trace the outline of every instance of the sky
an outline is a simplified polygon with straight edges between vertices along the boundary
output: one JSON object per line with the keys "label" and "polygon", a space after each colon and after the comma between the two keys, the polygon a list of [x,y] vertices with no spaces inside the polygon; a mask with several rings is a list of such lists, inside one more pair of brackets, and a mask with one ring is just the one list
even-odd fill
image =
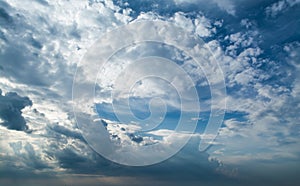
{"label": "sky", "polygon": [[95,185],[108,186],[131,185],[208,185],[299,185],[300,153],[300,0],[214,0],[210,1],[198,0],[143,0],[139,1],[129,0],[52,0],[0,0],[0,185],[63,185]]}

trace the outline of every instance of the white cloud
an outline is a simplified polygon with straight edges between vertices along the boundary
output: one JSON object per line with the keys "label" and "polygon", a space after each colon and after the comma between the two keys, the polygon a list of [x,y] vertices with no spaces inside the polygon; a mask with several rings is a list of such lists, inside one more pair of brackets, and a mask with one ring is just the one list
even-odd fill
{"label": "white cloud", "polygon": [[174,14],[174,22],[180,26],[180,27],[185,28],[188,32],[192,32],[194,29],[194,25],[191,19],[187,18],[184,14],[185,13],[178,12]]}
{"label": "white cloud", "polygon": [[198,34],[201,37],[209,37],[213,35],[216,31],[216,29],[217,28],[213,27],[211,20],[208,19],[204,16],[200,14],[194,19],[189,18],[188,16],[189,15],[182,12],[176,12],[173,17],[170,18],[170,20],[180,27],[185,29],[185,31]]}
{"label": "white cloud", "polygon": [[268,16],[275,17],[279,14],[285,12],[290,8],[300,3],[300,1],[298,0],[283,0],[276,2],[266,8],[266,15]]}

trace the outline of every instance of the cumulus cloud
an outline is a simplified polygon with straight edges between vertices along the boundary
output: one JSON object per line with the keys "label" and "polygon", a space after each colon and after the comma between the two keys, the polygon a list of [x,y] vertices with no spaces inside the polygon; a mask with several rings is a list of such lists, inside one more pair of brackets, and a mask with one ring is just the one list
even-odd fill
{"label": "cumulus cloud", "polygon": [[22,97],[17,94],[17,93],[13,92],[9,92],[3,95],[1,89],[0,90],[0,117],[2,120],[1,125],[5,126],[10,129],[17,130],[27,131],[28,127],[24,118],[22,115],[22,108],[23,110],[26,106],[30,106],[32,105],[32,101],[27,97]]}

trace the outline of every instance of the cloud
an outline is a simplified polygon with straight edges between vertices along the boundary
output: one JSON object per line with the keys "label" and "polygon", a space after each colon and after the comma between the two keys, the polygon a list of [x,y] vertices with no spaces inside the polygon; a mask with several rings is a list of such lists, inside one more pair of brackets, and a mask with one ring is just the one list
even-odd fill
{"label": "cloud", "polygon": [[[118,13],[115,6],[106,6],[110,2],[87,3],[89,1],[60,3],[56,2],[28,1],[17,2],[9,1],[1,1],[0,36],[1,49],[0,53],[1,77],[0,86],[6,92],[15,91],[19,94],[9,93],[2,95],[0,104],[1,124],[15,130],[25,130],[29,128],[31,133],[24,135],[12,130],[1,127],[1,157],[4,161],[1,165],[1,169],[11,167],[12,171],[19,169],[35,172],[60,172],[66,169],[58,163],[62,156],[58,154],[67,146],[74,144],[74,148],[87,148],[91,154],[91,149],[84,141],[78,130],[72,114],[71,95],[73,75],[76,65],[87,49],[103,32],[127,21],[125,13]],[[35,162],[38,157],[42,157],[37,162],[43,162],[46,166],[41,166]],[[17,147],[13,144],[23,141],[27,141]],[[18,94],[28,96],[29,98],[18,96]],[[83,157],[88,159],[91,157]]]}
{"label": "cloud", "polygon": [[300,1],[298,0],[282,0],[280,1],[279,1],[275,3],[274,3],[266,8],[266,12],[267,16],[275,17],[276,16],[281,13],[285,12],[286,11],[290,8],[293,8],[291,7],[295,6],[300,3]]}
{"label": "cloud", "polygon": [[[299,43],[292,41],[299,36],[298,5],[298,1],[283,0],[277,2],[255,1],[194,1],[187,3],[180,1],[118,1],[68,1],[64,2],[52,1],[27,1],[1,1],[0,18],[0,87],[5,92],[18,92],[0,95],[0,112],[1,121],[5,127],[0,126],[1,138],[1,169],[10,173],[1,173],[1,183],[15,175],[21,179],[30,178],[27,172],[34,172],[35,181],[43,171],[48,176],[54,172],[63,173],[85,174],[89,176],[91,184],[96,184],[94,173],[104,175],[99,179],[100,183],[117,185],[126,182],[138,185],[146,182],[150,185],[158,179],[163,179],[162,184],[213,184],[223,179],[225,183],[231,183],[224,174],[234,174],[237,166],[239,179],[248,174],[247,169],[253,169],[246,182],[257,176],[255,172],[259,169],[271,173],[258,175],[269,183],[274,183],[272,174],[272,170],[292,167],[289,172],[300,172],[290,164],[298,165],[299,161],[299,113]],[[208,154],[195,151],[199,140],[191,142],[194,146],[182,151],[175,157],[159,165],[142,168],[123,167],[107,161],[92,151],[80,134],[72,115],[71,94],[72,80],[77,64],[94,41],[106,32],[136,19],[161,20],[170,21],[194,33],[205,40],[218,61],[226,77],[228,111],[218,137]],[[200,108],[206,110],[210,107],[207,85],[199,70],[193,68],[186,58],[175,52],[167,54],[166,49],[160,52],[171,56],[175,59],[187,61],[184,68],[190,72],[194,81],[198,80],[207,102]],[[127,140],[129,144],[144,144],[148,138],[141,139],[139,135],[110,126],[112,134]],[[151,97],[151,81],[144,81],[136,92],[140,97],[146,93]],[[106,71],[104,78],[108,86],[112,76],[111,71]],[[144,51],[150,51],[150,47],[144,47],[130,57],[135,58],[138,52],[142,56]],[[66,183],[78,184],[74,178],[66,176]],[[283,175],[279,180],[283,184],[286,178],[298,177],[292,175]],[[158,96],[164,87],[160,86],[153,92]],[[214,157],[222,161],[208,162],[208,156]],[[109,102],[109,93],[101,98],[103,102]],[[111,67],[115,70],[123,66],[118,64]],[[16,130],[26,130],[29,127],[31,134]],[[20,97],[24,94],[30,98]],[[161,130],[162,135],[168,132]],[[155,54],[159,51],[151,50]],[[215,169],[221,171],[216,174]],[[7,181],[12,184],[16,182]]]}
{"label": "cloud", "polygon": [[17,94],[17,93],[13,92],[9,92],[2,96],[2,92],[0,88],[0,117],[3,121],[2,120],[1,125],[5,126],[10,129],[17,130],[28,131],[28,127],[24,118],[22,115],[22,111],[20,111],[26,107],[26,106],[30,106],[32,105],[32,101],[27,97],[22,97]]}
{"label": "cloud", "polygon": [[[5,162],[1,167],[8,167],[13,164],[12,169],[26,169],[39,172],[55,170],[59,172],[64,171],[79,171],[83,169],[88,173],[92,170],[90,165],[96,161],[95,168],[99,165],[103,166],[107,161],[97,160],[96,156],[79,134],[74,120],[71,116],[72,110],[70,102],[70,92],[73,72],[75,68],[74,64],[78,61],[93,40],[99,37],[103,32],[127,21],[122,15],[116,13],[118,7],[112,5],[108,6],[109,2],[105,3],[101,2],[88,4],[88,10],[85,3],[72,2],[65,4],[57,4],[53,2],[44,3],[34,2],[29,7],[27,1],[5,3],[6,17],[10,16],[11,22],[2,24],[1,30],[5,34],[1,41],[4,45],[1,51],[1,63],[4,80],[0,82],[6,91],[15,90],[29,96],[33,103],[32,108],[25,108],[24,117],[33,133],[23,135],[1,128],[1,132],[5,133],[5,142],[1,143],[1,148],[10,153],[4,156]],[[86,19],[86,15],[95,15],[90,19]],[[134,140],[139,139],[138,136],[130,136]],[[50,10],[54,16],[47,16]],[[24,139],[27,143],[17,143]],[[87,150],[85,155],[82,149]],[[75,158],[69,160],[70,156]],[[70,7],[65,10],[65,6]],[[19,136],[14,139],[14,135]],[[40,165],[42,161],[44,166]]]}
{"label": "cloud", "polygon": [[[44,181],[53,183],[55,178],[58,185],[70,184],[73,185],[80,185],[84,184],[93,185],[139,185],[143,184],[148,185],[158,184],[171,185],[180,185],[184,183],[191,185],[203,183],[208,184],[217,184],[221,180],[229,184],[235,182],[215,171],[215,168],[219,166],[218,162],[213,160],[209,160],[208,154],[195,151],[190,152],[189,149],[193,149],[195,146],[188,146],[184,150],[174,157],[160,164],[146,167],[133,167],[123,166],[111,163],[96,155],[89,157],[81,152],[74,149],[66,149],[59,151],[56,157],[58,157],[60,166],[65,168],[64,174],[60,174],[56,176],[46,175],[40,172],[40,175],[33,173],[29,175],[25,173],[25,177],[18,176],[13,179],[15,180],[12,184],[10,175],[4,179],[0,179],[0,183],[5,183],[9,185],[27,183],[39,183]],[[22,171],[19,168],[19,171],[15,172],[15,175]]]}
{"label": "cloud", "polygon": [[[299,80],[298,74],[299,66],[296,62],[300,56],[295,52],[299,50],[299,44],[295,41],[284,46],[286,53],[283,59],[285,63],[292,64],[294,70],[293,70],[289,76],[291,82],[292,88],[290,89],[288,84],[277,86],[273,86],[267,83],[256,82],[253,87],[257,92],[251,100],[249,96],[242,98],[244,97],[236,98],[230,97],[228,101],[228,110],[238,111],[242,111],[248,114],[245,118],[247,120],[237,120],[237,118],[230,119],[225,121],[225,127],[221,128],[217,141],[222,144],[227,147],[220,152],[216,150],[216,156],[224,162],[228,162],[231,164],[243,164],[248,162],[247,166],[253,162],[260,160],[263,162],[280,161],[283,159],[288,162],[297,162],[299,159],[299,152],[296,146],[299,145],[298,140],[298,132],[292,132],[294,131],[298,131],[298,117],[295,113],[299,113],[299,96],[294,93],[298,91],[297,86],[294,86]],[[247,141],[251,138],[251,142]],[[256,154],[255,158],[252,154]],[[286,166],[280,164],[279,166]]]}
{"label": "cloud", "polygon": [[[227,12],[227,13],[231,15],[235,15],[235,6],[234,1],[230,0],[222,0],[224,1],[213,0],[212,2],[208,2],[211,4],[216,4],[218,7],[220,9]],[[188,4],[190,3],[195,5],[200,3],[204,3],[203,2],[207,3],[206,1],[201,0],[197,0],[187,1],[189,2],[182,0],[174,0],[174,2],[180,5],[180,4],[184,4],[184,3]]]}

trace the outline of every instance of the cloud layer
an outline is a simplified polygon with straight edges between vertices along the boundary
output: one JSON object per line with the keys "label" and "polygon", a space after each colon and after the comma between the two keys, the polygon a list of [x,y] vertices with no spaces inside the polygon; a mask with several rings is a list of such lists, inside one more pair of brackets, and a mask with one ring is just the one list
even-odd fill
{"label": "cloud layer", "polygon": [[[139,183],[172,185],[177,184],[193,185],[197,184],[214,185],[226,184],[231,185],[271,184],[284,183],[298,186],[299,180],[295,172],[299,171],[299,142],[300,82],[299,0],[259,1],[238,1],[232,0],[207,2],[202,0],[184,1],[178,0],[158,1],[154,0],[138,1],[46,1],[42,0],[30,1],[5,0],[0,2],[0,93],[0,139],[0,183],[8,185],[39,182],[45,184],[49,182],[58,185],[70,184],[81,185],[81,180],[93,186],[103,182],[103,185],[141,185]],[[95,153],[86,142],[77,127],[72,108],[72,84],[77,65],[91,45],[108,31],[136,20],[162,20],[171,22],[204,40],[220,65],[225,77],[227,96],[215,103],[216,107],[227,101],[227,111],[218,136],[209,150],[202,153],[198,152],[199,137],[205,138],[198,133],[184,149],[174,157],[158,165],[142,168],[126,167],[114,164]],[[202,89],[201,113],[199,118],[193,118],[198,122],[197,131],[202,133],[207,123],[211,97],[205,78],[187,62],[185,69],[189,71],[193,80],[197,80]],[[151,138],[142,138],[125,124],[109,120],[107,128],[115,139],[136,145],[144,143],[156,142]],[[158,85],[153,92],[146,88],[153,87],[150,81],[145,81],[136,87],[136,96],[158,94],[164,91],[164,87]],[[103,104],[98,108],[108,115],[112,112],[106,104],[111,96],[104,94],[96,100]],[[189,60],[177,52],[169,53],[164,49],[164,55],[174,56],[173,60]],[[106,81],[107,89],[115,71],[106,71],[102,77]],[[152,48],[142,47],[131,54],[133,58],[142,55],[143,49],[148,51]],[[155,132],[157,139],[162,140],[167,131],[163,130]],[[172,98],[169,103],[177,106]],[[122,54],[130,54],[127,50]],[[110,68],[116,70],[116,65]]]}

